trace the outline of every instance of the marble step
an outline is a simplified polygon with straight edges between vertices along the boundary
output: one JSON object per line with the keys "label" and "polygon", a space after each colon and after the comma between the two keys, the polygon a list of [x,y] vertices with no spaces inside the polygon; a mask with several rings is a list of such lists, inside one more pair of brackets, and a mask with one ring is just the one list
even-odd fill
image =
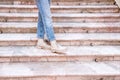
{"label": "marble step", "polygon": [[87,61],[91,62],[91,61],[95,62],[108,61],[116,61],[120,60],[120,46],[65,46],[67,47],[67,51],[61,54],[52,53],[50,50],[45,50],[36,48],[36,46],[9,46],[5,47],[0,47],[0,62],[28,62],[58,62],[56,61],[60,62],[64,62],[63,61],[67,62],[74,61],[84,61],[88,62]]}
{"label": "marble step", "polygon": [[[120,45],[120,33],[88,33],[90,34],[86,33],[56,33],[55,36],[56,36],[56,40],[62,45],[78,46],[83,45],[117,45],[115,46]],[[12,34],[8,33],[6,34],[0,34],[0,46],[16,45],[22,46],[23,45],[36,45],[37,40],[36,35],[36,33],[31,33],[27,34],[21,33],[17,34],[11,33]]]}
{"label": "marble step", "polygon": [[[104,32],[109,33],[107,32],[112,33],[110,32],[116,33],[120,33],[120,24],[119,22],[113,23],[72,23],[68,22],[70,23],[53,23],[54,29],[56,34],[57,33],[81,33],[79,32],[86,33],[97,33],[102,32],[102,33]],[[0,22],[0,33],[36,33],[36,29],[37,23],[29,23],[21,22],[23,23],[15,22]]]}
{"label": "marble step", "polygon": [[[99,13],[85,13],[77,14],[79,13],[75,14],[73,14],[65,13],[67,14],[63,13],[65,14],[61,13],[63,14],[57,13],[53,13],[55,14],[52,14],[53,21],[56,22],[120,22],[120,13],[101,13],[103,14]],[[38,13],[0,13],[0,21],[3,22],[37,22],[38,20]]]}
{"label": "marble step", "polygon": [[[110,12],[114,13],[119,12],[119,8],[115,5],[101,5],[103,6],[99,5],[87,5],[73,6],[62,6],[52,5],[51,7],[51,11],[54,13],[84,13],[82,12],[87,13],[94,13],[92,12],[97,13],[103,13],[108,12],[106,13]],[[13,13],[20,13],[25,12],[23,13],[30,12],[38,12],[38,10],[36,6],[37,5],[0,5],[0,12],[6,13],[4,12]]]}
{"label": "marble step", "polygon": [[119,80],[120,78],[120,61],[110,61],[106,62],[97,62],[99,63],[93,62],[58,62],[45,62],[41,63],[37,62],[23,63],[0,63],[0,80]]}
{"label": "marble step", "polygon": [[[104,4],[108,5],[115,4],[115,1],[113,0],[52,0],[52,4],[57,5],[85,5],[90,4],[94,5],[99,4],[97,5],[101,4],[99,5]],[[30,5],[33,4],[31,5],[36,4],[36,1],[34,0],[1,0],[0,3],[1,4],[20,4],[18,5],[25,4]]]}

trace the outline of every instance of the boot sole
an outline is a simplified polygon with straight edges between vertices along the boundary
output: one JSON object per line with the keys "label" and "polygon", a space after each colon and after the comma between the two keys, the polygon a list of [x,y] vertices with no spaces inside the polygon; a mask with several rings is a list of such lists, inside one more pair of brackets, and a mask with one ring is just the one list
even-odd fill
{"label": "boot sole", "polygon": [[60,51],[59,50],[51,49],[51,50],[53,53],[64,54],[67,50],[67,49]]}
{"label": "boot sole", "polygon": [[51,50],[52,49],[41,46],[35,46],[39,49]]}

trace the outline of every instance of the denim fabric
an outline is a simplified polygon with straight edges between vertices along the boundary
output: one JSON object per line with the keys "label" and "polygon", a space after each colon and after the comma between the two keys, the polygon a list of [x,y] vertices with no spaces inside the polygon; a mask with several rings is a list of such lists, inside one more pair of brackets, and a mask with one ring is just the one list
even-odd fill
{"label": "denim fabric", "polygon": [[47,35],[47,39],[50,41],[55,40],[55,37],[53,27],[52,18],[50,8],[50,4],[51,0],[36,0],[36,3],[39,11],[38,14],[38,22],[37,33],[37,37],[40,38],[44,39],[44,35],[46,34]]}

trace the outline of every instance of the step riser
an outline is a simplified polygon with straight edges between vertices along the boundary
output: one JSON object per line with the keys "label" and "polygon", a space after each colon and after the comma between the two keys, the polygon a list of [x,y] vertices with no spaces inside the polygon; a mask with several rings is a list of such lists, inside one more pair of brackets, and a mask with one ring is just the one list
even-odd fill
{"label": "step riser", "polygon": [[[71,5],[75,4],[79,5],[80,4],[97,4],[95,3],[100,4],[111,4],[112,2],[112,4],[116,1],[112,0],[52,0],[53,4],[58,4],[56,5],[63,4],[73,4]],[[1,2],[0,0],[0,4],[36,4],[36,0],[24,0],[26,1],[20,0],[13,0],[15,1],[11,0],[2,0]]]}
{"label": "step riser", "polygon": [[[110,1],[111,2],[115,0],[88,0],[90,1],[86,0],[52,0],[52,2],[81,2],[79,1],[84,2],[101,2],[99,1],[103,2],[107,2]],[[35,0],[3,0],[0,2],[28,2],[26,3],[31,2],[35,2]]]}
{"label": "step riser", "polygon": [[[104,4],[109,5],[107,4],[111,5],[109,4],[114,4],[115,1],[113,0],[101,0],[103,1],[99,0],[94,1],[96,0],[87,0],[83,1],[85,0],[79,1],[81,0],[77,1],[75,0],[69,1],[71,0],[63,1],[59,0],[61,1],[52,1],[52,4],[55,5],[80,5],[93,4],[93,5],[96,4]],[[0,4],[17,4],[21,5],[22,4],[30,5],[33,4],[31,5],[36,4],[35,0],[33,1],[34,0],[30,1],[22,1],[14,0],[16,1],[11,1],[5,0],[7,1],[3,0],[5,1],[0,1]]]}
{"label": "step riser", "polygon": [[57,3],[51,3],[54,5],[74,5],[72,6],[77,5],[114,5],[116,3],[114,2],[87,2],[89,3],[83,2],[68,2],[64,3],[66,2],[62,3],[58,2],[59,3],[55,2]]}
{"label": "step riser", "polygon": [[120,78],[118,74],[118,76],[114,75],[108,75],[110,76],[102,75],[81,75],[77,76],[79,75],[76,75],[72,76],[74,75],[70,76],[72,75],[60,76],[61,75],[56,76],[52,75],[54,76],[33,76],[23,77],[25,76],[17,77],[0,77],[0,80],[119,80]]}
{"label": "step riser", "polygon": [[[109,17],[53,17],[53,21],[56,22],[119,22],[120,21],[120,17],[119,16],[117,17],[111,17],[107,16]],[[37,22],[38,20],[38,18],[36,17],[2,17],[1,15],[0,20],[0,22]]]}
{"label": "step riser", "polygon": [[[110,12],[115,13],[119,12],[119,9],[117,8],[112,8],[103,9],[101,8],[102,9],[93,8],[95,9],[91,8],[92,9],[87,8],[89,9],[85,8],[86,9],[78,8],[74,8],[70,9],[72,8],[67,9],[64,8],[60,9],[51,9],[52,13],[112,13]],[[28,8],[29,9],[25,8],[16,8],[18,9],[13,8],[7,9],[9,8],[0,8],[0,12],[2,13],[6,13],[4,12],[9,13],[22,13],[31,12],[29,13],[36,12],[34,13],[38,12],[37,7],[36,9],[32,9]]]}
{"label": "step riser", "polygon": [[[116,45],[114,46],[120,45],[120,40],[57,40],[58,43],[62,45],[69,46],[83,46],[81,45],[86,46],[92,46],[105,45]],[[13,41],[15,40],[9,41],[7,41],[3,40],[5,41],[0,41],[0,46],[35,46],[37,44],[37,40],[25,40]]]}
{"label": "step riser", "polygon": [[[80,27],[76,28],[72,27],[64,27],[64,26],[60,28],[59,27],[55,27],[55,29],[54,27],[55,33],[120,33],[120,28],[116,27],[111,27],[97,28],[84,28]],[[4,27],[0,28],[0,33],[36,33],[37,31],[36,27],[32,28],[13,28],[15,27],[7,28],[8,27],[4,28],[2,28]]]}
{"label": "step riser", "polygon": [[14,56],[13,58],[13,56],[9,57],[5,56],[7,57],[2,57],[1,55],[0,60],[1,63],[6,62],[11,62],[9,63],[16,62],[64,62],[79,61],[83,61],[81,62],[86,61],[88,62],[89,61],[101,62],[102,61],[116,61],[120,60],[120,56],[115,55],[117,56],[105,56],[95,55],[89,56],[91,55],[87,56],[81,56],[75,55],[77,56],[40,56],[42,57],[36,56],[38,57],[30,56],[32,57],[28,56],[30,57],[26,56],[18,57]]}
{"label": "step riser", "polygon": [[[94,3],[86,3],[82,2],[84,3],[76,2],[68,2],[64,3],[66,2],[62,3],[58,2],[59,3],[56,2],[55,4],[55,2],[51,4],[56,5],[74,5],[72,6],[79,5],[114,5],[116,3],[112,2],[104,2],[106,3],[102,2],[104,3],[100,2],[102,3],[96,3],[98,2]],[[5,4],[12,5],[10,4],[19,5],[35,5],[35,3],[30,2],[32,3],[12,3],[0,2],[0,4]]]}

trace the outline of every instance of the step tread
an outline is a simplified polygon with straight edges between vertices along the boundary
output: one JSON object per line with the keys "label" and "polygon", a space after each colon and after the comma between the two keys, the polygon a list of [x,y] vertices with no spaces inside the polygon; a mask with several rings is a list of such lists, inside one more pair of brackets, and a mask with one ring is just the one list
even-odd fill
{"label": "step tread", "polygon": [[[59,5],[52,5],[51,8],[119,8],[115,5],[101,5],[103,6],[99,5],[81,5],[77,6],[79,5],[73,6],[67,6],[61,5],[63,6]],[[37,8],[37,6],[35,5],[2,5],[1,3],[0,8],[17,8],[15,9],[20,8]]]}
{"label": "step tread", "polygon": [[68,57],[71,56],[77,56],[75,57],[82,56],[80,57],[84,56],[88,56],[86,57],[91,56],[91,57],[94,56],[118,56],[116,57],[120,56],[120,46],[66,46],[67,48],[67,52],[66,50],[65,55],[60,54],[62,55],[52,53],[50,50],[45,50],[36,48],[36,46],[7,46],[5,47],[0,47],[0,55],[1,59],[3,57],[25,57],[23,56],[30,57],[43,57],[47,56],[45,57],[50,56],[52,57],[57,56],[55,57],[59,56],[57,57],[64,56]]}
{"label": "step tread", "polygon": [[[81,23],[69,22],[63,23],[65,22],[58,22],[60,23],[55,22],[53,23],[54,27],[74,27],[72,28],[79,27],[86,27],[91,28],[95,28],[99,27],[97,28],[106,27],[104,28],[109,27],[120,27],[120,22],[108,23],[94,23],[96,22],[90,23]],[[0,22],[0,28],[36,28],[37,24],[36,22],[26,23],[28,22]]]}
{"label": "step tread", "polygon": [[[120,38],[120,33],[88,33],[90,34],[86,33],[58,33],[54,34],[56,35],[56,40],[61,40],[65,41],[70,40],[109,40],[107,41],[112,40],[118,40],[119,42]],[[29,40],[29,41],[34,40],[32,41],[37,40],[36,35],[36,33],[24,33],[26,34],[22,33],[14,34],[15,33],[8,34],[10,33],[3,33],[5,34],[1,34],[0,37],[0,41],[22,41],[26,40],[24,41]]]}
{"label": "step tread", "polygon": [[[55,77],[56,75],[56,77],[63,76],[79,76],[77,75],[82,76],[120,76],[120,70],[118,69],[117,69],[111,65],[109,65],[105,62],[97,62],[99,63],[93,62],[58,62],[60,63],[56,62],[46,62],[42,63],[36,62],[32,62],[28,63],[0,63],[0,77],[10,77],[8,78],[13,77],[30,77],[41,76],[39,77],[46,76],[51,76]],[[120,69],[120,65],[120,61],[112,62],[112,61],[108,63],[114,63],[119,66]]]}
{"label": "step tread", "polygon": [[[64,6],[58,5],[51,5],[51,9],[52,13],[67,13],[65,12],[70,13],[82,13],[84,12],[87,13],[85,12],[92,13],[90,12],[94,13],[92,12],[98,13],[98,12],[102,13],[100,12],[105,13],[113,13],[111,12],[115,13],[119,12],[119,9],[117,5],[101,5],[103,6],[97,5],[79,5],[73,6],[69,5],[69,6],[64,5],[66,6],[62,5]],[[35,5],[5,5],[1,4],[0,7],[0,12],[3,12],[1,13],[6,12],[13,13],[13,12],[17,13],[18,12],[19,13],[24,12],[22,13],[30,12],[34,12],[32,13],[38,12],[37,6]]]}
{"label": "step tread", "polygon": [[[64,23],[65,22],[61,22],[57,23],[59,22],[54,22],[53,24],[55,32],[56,33],[68,33],[66,32],[71,33],[75,32],[78,33],[82,32],[83,34],[83,32],[86,33],[86,32],[89,33],[87,32],[92,33],[105,32],[109,33],[108,32],[112,33],[111,32],[117,33],[120,32],[120,22],[108,23],[104,23],[106,22],[102,23],[98,22],[100,23],[85,23],[79,22],[81,23],[70,22],[72,23],[68,22]],[[37,23],[35,22],[28,23],[22,22],[18,23],[20,22],[0,22],[0,32],[3,33],[36,33],[37,29]]]}
{"label": "step tread", "polygon": [[[58,13],[53,13],[52,16],[55,17],[120,17],[120,13],[101,13],[103,14],[99,13],[71,13],[73,14],[65,13],[64,14]],[[37,17],[38,15],[38,13],[0,13],[0,17]]]}

